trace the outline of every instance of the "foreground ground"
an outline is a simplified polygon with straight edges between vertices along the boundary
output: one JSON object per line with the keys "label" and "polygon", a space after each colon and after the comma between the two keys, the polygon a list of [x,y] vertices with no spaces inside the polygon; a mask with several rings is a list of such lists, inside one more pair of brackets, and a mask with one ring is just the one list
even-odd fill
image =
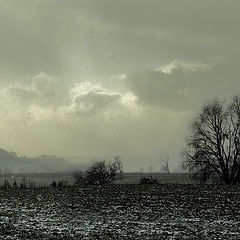
{"label": "foreground ground", "polygon": [[46,188],[26,189],[0,189],[0,239],[118,239],[240,239],[240,187],[232,187],[201,185],[163,185],[153,186],[127,185],[118,185],[101,188],[96,187],[83,189],[70,187],[61,189]]}

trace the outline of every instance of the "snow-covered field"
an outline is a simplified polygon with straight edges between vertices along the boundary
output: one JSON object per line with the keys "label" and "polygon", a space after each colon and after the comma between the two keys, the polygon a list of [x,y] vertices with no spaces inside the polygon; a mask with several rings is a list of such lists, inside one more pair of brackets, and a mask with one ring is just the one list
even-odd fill
{"label": "snow-covered field", "polygon": [[87,188],[80,188],[68,187],[60,189],[56,188],[12,189],[0,189],[0,239],[118,239],[240,239],[240,187],[213,186],[207,185],[171,185],[167,184],[152,186],[130,185],[117,185],[101,188],[97,187]]}

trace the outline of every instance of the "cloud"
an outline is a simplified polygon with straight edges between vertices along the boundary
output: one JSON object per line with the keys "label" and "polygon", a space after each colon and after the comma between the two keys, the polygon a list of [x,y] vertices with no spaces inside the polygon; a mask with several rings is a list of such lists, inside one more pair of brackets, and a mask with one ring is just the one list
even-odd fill
{"label": "cloud", "polygon": [[70,99],[71,97],[72,106],[75,110],[76,111],[85,112],[102,111],[107,108],[111,105],[113,104],[121,98],[121,94],[119,93],[106,88],[103,88],[100,84],[96,84],[89,82],[85,82],[77,84],[71,89],[70,90]]}
{"label": "cloud", "polygon": [[0,96],[7,98],[11,101],[13,101],[17,104],[21,104],[23,106],[27,106],[36,104],[40,106],[48,106],[55,107],[67,102],[68,100],[68,96],[66,96],[66,92],[69,87],[68,84],[64,83],[60,80],[41,72],[40,74],[30,77],[25,81],[10,81],[2,84],[2,87],[0,92]]}
{"label": "cloud", "polygon": [[55,1],[28,1],[6,2],[0,12],[0,22],[6,23],[7,27],[3,28],[1,34],[0,55],[0,70],[3,75],[15,74],[23,76],[27,73],[33,75],[41,71],[50,75],[77,76],[84,77],[91,74],[96,75],[108,75],[148,68],[177,58],[200,61],[219,55],[230,57],[239,54],[238,44],[240,36],[238,25],[239,19],[238,7],[239,3],[235,1],[228,2],[221,0],[195,2],[191,0],[175,1],[144,1],[140,0],[113,2],[108,0],[98,1]]}
{"label": "cloud", "polygon": [[[121,91],[112,89],[111,87],[105,86],[106,84],[100,82],[84,81],[75,82],[73,85],[62,81],[56,77],[50,76],[43,72],[41,73],[29,78],[26,82],[17,81],[11,83],[3,84],[0,93],[0,102],[8,102],[8,116],[14,119],[14,115],[19,118],[27,118],[33,121],[38,121],[58,118],[62,119],[67,118],[85,118],[94,117],[99,114],[106,116],[123,112],[137,112],[138,108],[137,103],[138,99],[134,94],[126,89]],[[1,114],[5,114],[3,110]]]}
{"label": "cloud", "polygon": [[38,0],[0,1],[4,4],[0,10],[0,21],[5,27],[1,30],[0,59],[0,131],[4,137],[0,138],[0,145],[7,149],[13,149],[21,154],[37,156],[43,153],[62,156],[100,156],[104,157],[118,153],[127,157],[130,162],[149,164],[146,158],[157,164],[158,155],[172,151],[176,162],[178,158],[176,153],[183,144],[187,125],[191,118],[200,108],[204,102],[216,97],[228,99],[235,94],[239,94],[239,44],[240,36],[239,25],[239,1],[212,0],[194,1],[190,0],[174,1],[136,0],[128,1],[94,0],[90,1],[60,0],[44,1]]}
{"label": "cloud", "polygon": [[147,70],[128,77],[126,80],[127,85],[134,94],[139,97],[139,101],[143,104],[153,105],[169,109],[178,110],[187,110],[194,111],[197,107],[197,109],[205,102],[210,100],[215,97],[227,98],[239,93],[240,84],[238,80],[238,77],[240,73],[239,68],[235,63],[221,63],[210,66],[203,63],[190,63],[178,61],[174,61],[160,68],[160,70]]}
{"label": "cloud", "polygon": [[211,67],[207,65],[200,62],[187,62],[178,60],[174,60],[168,64],[162,66],[156,71],[160,71],[164,73],[170,73],[174,70],[177,69],[181,69],[181,70],[186,72],[189,71],[202,71],[206,70],[210,68]]}
{"label": "cloud", "polygon": [[[119,134],[124,138],[122,128],[127,126],[126,121],[129,121],[129,128],[142,110],[138,105],[138,99],[134,94],[126,89],[123,91],[118,91],[111,88],[100,82],[76,82],[72,87],[71,83],[62,87],[57,77],[49,76],[43,72],[38,75],[31,77],[25,82],[16,82],[11,84],[3,85],[0,97],[0,103],[4,104],[4,108],[0,111],[1,120],[0,129],[5,136],[9,136],[12,140],[10,141],[6,138],[1,139],[0,144],[7,149],[13,149],[23,154],[27,148],[31,155],[39,155],[43,153],[53,154],[57,154],[65,156],[75,156],[79,155],[88,156],[96,156],[99,151],[102,156],[106,153],[109,145],[113,144],[120,137]],[[113,149],[117,150],[117,143]],[[95,148],[93,153],[91,148]],[[56,94],[48,94],[52,92]]]}
{"label": "cloud", "polygon": [[75,5],[76,11],[80,10],[76,7],[82,7],[81,12],[87,20],[94,23],[98,21],[98,26],[106,27],[106,29],[114,29],[132,31],[140,35],[150,35],[155,36],[161,39],[165,39],[173,41],[183,40],[186,41],[189,37],[189,42],[193,40],[197,41],[199,39],[198,43],[218,44],[222,41],[229,40],[236,42],[236,37],[240,37],[239,30],[235,28],[239,17],[237,9],[240,3],[232,2],[227,2],[223,0],[215,0],[210,2],[205,0],[200,2],[194,2],[190,0],[184,0],[180,2],[174,1],[156,1],[152,0],[147,2],[143,0],[123,1],[117,3],[107,0],[99,2],[97,1],[91,2],[83,1],[78,4],[80,5]]}

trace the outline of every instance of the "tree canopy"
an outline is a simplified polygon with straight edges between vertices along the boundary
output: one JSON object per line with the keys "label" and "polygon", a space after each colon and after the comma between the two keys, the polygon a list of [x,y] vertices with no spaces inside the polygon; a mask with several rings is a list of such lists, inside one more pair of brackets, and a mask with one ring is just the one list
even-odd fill
{"label": "tree canopy", "polygon": [[212,177],[226,184],[238,184],[240,181],[240,96],[235,96],[229,104],[215,99],[203,106],[200,114],[193,122],[191,128],[191,133],[187,141],[187,146],[184,152],[184,167],[192,171],[195,177],[205,181]]}

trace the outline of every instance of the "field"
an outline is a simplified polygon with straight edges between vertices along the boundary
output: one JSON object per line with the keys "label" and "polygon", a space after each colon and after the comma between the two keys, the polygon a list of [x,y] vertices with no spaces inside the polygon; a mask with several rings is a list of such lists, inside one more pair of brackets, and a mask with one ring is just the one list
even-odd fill
{"label": "field", "polygon": [[140,185],[126,184],[103,187],[78,188],[74,187],[56,188],[44,187],[28,189],[0,189],[0,239],[119,239],[240,239],[240,187],[231,187],[210,185],[178,184]]}
{"label": "field", "polygon": [[[34,182],[38,185],[42,186],[51,184],[54,181],[64,180],[68,182],[71,186],[74,182],[74,180],[72,176],[72,172],[59,172],[53,173],[49,172],[51,173],[40,173],[10,174],[12,173],[5,174],[1,174],[0,177],[0,185],[4,183],[5,180],[7,180],[11,183],[12,183],[14,178],[17,182],[21,182],[23,178],[27,181]],[[130,173],[124,173],[123,177],[124,178],[120,181],[116,183],[125,184],[135,184],[139,183],[140,178],[143,177],[147,177],[151,176],[154,178],[158,179],[160,183],[167,183],[176,184],[174,183],[183,184],[187,184],[194,183],[194,182],[191,178],[190,180],[189,174],[185,173],[173,173],[169,174],[159,173],[145,173],[134,172]]]}

